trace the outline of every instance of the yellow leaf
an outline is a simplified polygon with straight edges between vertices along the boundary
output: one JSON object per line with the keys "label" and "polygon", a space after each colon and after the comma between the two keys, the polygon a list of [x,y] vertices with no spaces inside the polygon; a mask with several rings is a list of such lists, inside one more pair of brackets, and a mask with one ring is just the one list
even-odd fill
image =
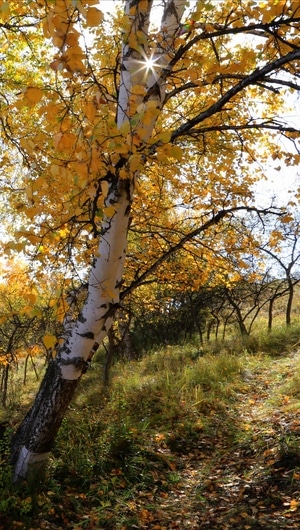
{"label": "yellow leaf", "polygon": [[125,120],[121,125],[119,129],[120,134],[124,135],[122,136],[127,136],[127,135],[130,131],[130,125],[129,121]]}
{"label": "yellow leaf", "polygon": [[56,336],[48,334],[46,334],[43,338],[43,342],[46,348],[49,349],[54,347],[57,342],[57,340]]}
{"label": "yellow leaf", "polygon": [[38,208],[34,207],[28,207],[26,210],[26,214],[28,218],[33,219],[36,215],[40,213]]}
{"label": "yellow leaf", "polygon": [[55,299],[51,299],[49,302],[49,307],[53,307],[57,304],[57,300]]}
{"label": "yellow leaf", "polygon": [[298,509],[298,505],[299,505],[298,501],[294,499],[292,499],[290,503],[290,511],[296,511]]}
{"label": "yellow leaf", "polygon": [[28,241],[34,245],[36,245],[40,242],[40,238],[34,234],[29,234],[31,233],[27,234],[26,235],[26,239],[28,239]]}
{"label": "yellow leaf", "polygon": [[29,104],[33,104],[33,105],[37,103],[41,100],[43,96],[43,92],[40,88],[34,87],[28,87],[25,92],[25,96],[27,99]]}
{"label": "yellow leaf", "polygon": [[86,20],[87,26],[91,27],[95,27],[99,25],[103,20],[103,14],[100,10],[95,7],[90,7],[87,11],[86,16]]}
{"label": "yellow leaf", "polygon": [[64,66],[62,61],[60,61],[57,59],[50,63],[50,68],[55,71],[62,71]]}
{"label": "yellow leaf", "polygon": [[172,157],[179,161],[182,160],[183,152],[182,154],[182,150],[178,145],[177,147],[176,145],[172,147],[171,154]]}
{"label": "yellow leaf", "polygon": [[141,159],[140,155],[131,155],[129,158],[129,163],[130,169],[131,171],[135,171],[139,169],[141,169]]}
{"label": "yellow leaf", "polygon": [[171,137],[171,132],[169,131],[168,131],[161,133],[159,136],[159,140],[163,143],[168,143],[170,141]]}
{"label": "yellow leaf", "polygon": [[28,293],[26,297],[28,301],[28,302],[33,305],[35,304],[37,297],[35,294],[31,293],[29,295]]}
{"label": "yellow leaf", "polygon": [[131,32],[128,37],[128,43],[130,47],[131,48],[135,50],[139,51],[140,47],[140,45],[137,40],[136,35],[134,32]]}
{"label": "yellow leaf", "polygon": [[[131,94],[138,95],[143,95],[146,93],[146,89],[144,85],[135,84],[131,89]],[[145,110],[145,104],[143,103],[137,108],[138,112],[143,112],[141,111]]]}
{"label": "yellow leaf", "polygon": [[72,47],[74,46],[78,46],[78,42],[80,34],[75,30],[73,28],[73,31],[68,33],[65,38],[65,43]]}
{"label": "yellow leaf", "polygon": [[93,102],[91,100],[90,102],[86,102],[84,110],[84,113],[86,117],[89,121],[93,121],[96,115],[96,112],[97,110]]}
{"label": "yellow leaf", "polygon": [[160,110],[156,108],[150,108],[149,110],[148,108],[144,115],[143,121],[143,125],[145,126],[149,126],[153,120],[153,118],[159,116],[160,112]]}
{"label": "yellow leaf", "polygon": [[115,147],[114,149],[116,153],[121,154],[127,154],[129,149],[129,146],[125,143],[119,144],[121,143],[116,143]]}
{"label": "yellow leaf", "polygon": [[119,175],[120,179],[127,179],[128,177],[128,172],[125,170],[127,169],[121,168],[119,172]]}
{"label": "yellow leaf", "polygon": [[101,191],[104,199],[107,197],[109,189],[109,185],[107,181],[103,180],[100,183],[101,187]]}
{"label": "yellow leaf", "polygon": [[55,146],[58,150],[63,151],[67,150],[76,146],[77,137],[75,134],[71,133],[66,133],[60,134],[62,133],[57,133],[54,138],[54,140]]}
{"label": "yellow leaf", "polygon": [[104,214],[108,217],[112,217],[115,213],[116,211],[114,207],[113,206],[109,206],[105,208],[104,209]]}
{"label": "yellow leaf", "polygon": [[3,2],[0,9],[1,18],[5,23],[9,18],[10,13],[9,2]]}
{"label": "yellow leaf", "polygon": [[[53,177],[55,177],[59,175],[60,171],[60,166],[56,165],[58,164],[53,164],[52,166],[51,164],[50,170]],[[54,138],[54,142],[56,142],[58,139],[59,138]],[[61,138],[61,133],[59,133],[59,134]],[[55,136],[57,136],[56,134]]]}

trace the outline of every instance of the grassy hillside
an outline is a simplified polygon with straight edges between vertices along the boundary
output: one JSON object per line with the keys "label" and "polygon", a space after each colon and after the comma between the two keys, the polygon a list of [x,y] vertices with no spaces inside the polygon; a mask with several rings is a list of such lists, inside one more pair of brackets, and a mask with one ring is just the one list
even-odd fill
{"label": "grassy hillside", "polygon": [[[224,344],[210,345],[208,352],[198,351],[192,343],[147,353],[141,360],[128,363],[118,363],[113,366],[110,388],[103,388],[101,356],[93,365],[89,372],[82,380],[75,399],[63,423],[50,462],[45,482],[11,487],[5,435],[1,442],[0,499],[0,529],[54,529],[102,529],[117,530],[146,529],[159,530],[192,528],[197,529],[267,529],[300,528],[300,377],[298,345],[300,330],[295,326],[287,332],[282,327],[271,335],[259,336],[247,346],[234,339]],[[8,421],[13,429],[25,411],[38,383],[33,372],[28,375],[26,385],[22,386],[23,373],[20,368],[14,375],[7,409],[1,410],[1,422]]]}

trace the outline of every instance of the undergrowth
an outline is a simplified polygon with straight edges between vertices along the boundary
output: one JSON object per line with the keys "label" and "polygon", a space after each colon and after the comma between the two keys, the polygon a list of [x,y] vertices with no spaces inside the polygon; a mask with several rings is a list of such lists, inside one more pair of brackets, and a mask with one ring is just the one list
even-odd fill
{"label": "undergrowth", "polygon": [[[180,486],[180,467],[185,458],[201,458],[204,473],[209,473],[217,454],[222,454],[224,447],[250,446],[253,452],[262,444],[261,455],[265,450],[265,434],[259,434],[250,427],[246,429],[236,411],[240,401],[245,400],[256,371],[269,369],[274,359],[266,354],[256,354],[246,349],[244,344],[231,341],[223,344],[216,355],[211,344],[208,354],[189,344],[153,351],[130,363],[119,362],[113,365],[109,390],[102,386],[102,364],[96,361],[79,386],[76,396],[63,422],[51,455],[46,481],[33,491],[25,483],[21,488],[12,486],[8,454],[10,429],[0,444],[1,461],[0,486],[1,530],[12,529],[103,529],[120,530],[140,528],[160,528],[156,504]],[[298,398],[299,374],[294,373],[288,388],[283,386],[287,382],[277,378],[284,392]],[[282,335],[260,337],[260,342],[273,348]],[[18,402],[13,417],[11,405],[9,411],[9,423],[16,425],[22,411]],[[277,440],[277,450],[283,454],[284,443]],[[284,444],[290,451],[295,439]],[[297,340],[296,331],[288,341]],[[288,352],[290,342],[283,349]],[[2,419],[7,419],[3,410]],[[30,386],[28,394],[34,390]]]}

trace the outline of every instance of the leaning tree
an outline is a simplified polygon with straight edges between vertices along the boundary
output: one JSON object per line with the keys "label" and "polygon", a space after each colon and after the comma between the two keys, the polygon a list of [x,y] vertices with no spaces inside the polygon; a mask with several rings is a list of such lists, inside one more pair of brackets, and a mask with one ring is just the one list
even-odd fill
{"label": "leaning tree", "polygon": [[[169,260],[172,253],[186,248],[192,240],[238,211],[255,211],[251,186],[262,174],[260,162],[279,157],[278,136],[282,134],[295,140],[299,131],[280,116],[280,108],[299,90],[300,28],[299,1],[211,0],[192,1],[189,8],[185,0],[123,0],[121,10],[103,16],[106,1],[86,0],[28,1],[0,4],[0,26],[3,49],[2,63],[4,88],[1,92],[2,143],[8,147],[2,160],[3,173],[10,174],[4,181],[16,219],[16,238],[7,245],[7,250],[29,252],[44,267],[57,266],[61,273],[66,272],[66,281],[81,268],[88,271],[86,291],[73,289],[65,299],[64,331],[55,344],[56,354],[50,363],[34,403],[13,438],[13,458],[16,478],[24,477],[47,459],[63,417],[87,364],[108,332],[121,299]],[[171,238],[152,238],[157,246],[144,246],[139,255],[150,254],[146,266],[139,267],[139,259],[130,285],[122,285],[130,222],[135,223],[135,205],[143,203],[145,211],[154,211],[162,190],[170,200],[175,198],[181,214],[184,210],[191,222],[169,231]],[[23,160],[22,172],[16,178],[12,157]],[[292,149],[288,163],[297,163],[300,155]],[[165,211],[163,203],[156,213],[164,219]],[[164,225],[166,232],[170,219],[168,215]]]}

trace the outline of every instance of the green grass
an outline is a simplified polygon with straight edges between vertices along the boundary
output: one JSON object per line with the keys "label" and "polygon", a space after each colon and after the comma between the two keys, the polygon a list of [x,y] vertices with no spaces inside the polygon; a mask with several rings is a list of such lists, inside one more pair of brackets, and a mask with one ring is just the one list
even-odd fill
{"label": "green grass", "polygon": [[[136,497],[144,499],[154,491],[165,492],[178,481],[173,467],[174,453],[186,453],[196,446],[201,435],[219,431],[222,424],[226,437],[232,428],[229,407],[236,392],[243,383],[240,376],[241,363],[238,357],[225,353],[220,355],[195,358],[195,349],[187,345],[152,352],[141,360],[129,363],[118,363],[113,368],[111,388],[108,396],[102,387],[101,367],[97,362],[82,382],[63,422],[51,458],[45,491],[39,491],[36,501],[28,493],[21,503],[19,492],[13,492],[6,483],[2,482],[2,498],[7,501],[2,512],[9,518],[13,509],[15,521],[29,521],[30,516],[36,515],[36,506],[46,507],[70,490],[67,505],[72,516],[68,524],[81,525],[87,504],[89,510],[93,509],[99,523],[106,521],[107,528],[121,528],[125,519],[128,526],[129,508]],[[59,522],[63,521],[61,510],[56,507],[52,519]],[[15,414],[21,416],[20,402],[22,398],[21,393],[17,398]],[[35,383],[33,379],[27,387],[28,394],[32,394]],[[83,493],[81,497],[72,494],[74,489],[80,488]],[[16,499],[13,505],[7,499]],[[8,478],[10,471],[7,465],[6,470]],[[133,515],[132,524],[137,524]]]}
{"label": "green grass", "polygon": [[288,327],[283,325],[279,325],[274,327],[271,333],[264,332],[260,332],[260,349],[270,354],[277,355],[282,355],[290,352],[295,350],[299,346],[300,342],[300,323],[295,323]]}
{"label": "green grass", "polygon": [[[211,473],[217,458],[230,449],[247,447],[262,458],[272,443],[277,455],[295,454],[297,433],[268,432],[264,425],[272,407],[288,407],[292,400],[296,408],[300,403],[300,373],[290,363],[290,358],[278,354],[289,351],[300,335],[300,330],[296,326],[288,330],[276,330],[271,334],[262,334],[254,340],[265,346],[260,353],[255,353],[237,338],[214,346],[210,343],[208,352],[198,354],[194,345],[189,344],[159,349],[148,353],[142,359],[126,363],[119,362],[113,365],[109,390],[102,386],[102,364],[97,360],[82,381],[60,429],[50,460],[45,484],[33,491],[25,485],[20,490],[11,485],[11,472],[8,462],[8,439],[3,441],[1,453],[0,494],[3,524],[0,517],[0,528],[22,529],[55,528],[128,530],[132,528],[152,528],[159,517],[156,513],[159,502],[181,486],[181,467],[187,459],[200,458],[202,486],[195,489],[195,498],[205,498],[205,477]],[[21,368],[12,385],[18,386],[17,400],[10,392],[9,408],[1,411],[1,420],[8,419],[13,427],[21,419],[38,383],[29,374],[25,388],[17,384],[17,377],[22,380]],[[247,400],[257,392],[263,392],[269,379],[273,385],[268,396],[262,399],[260,425],[247,420]],[[251,375],[245,377],[245,370]]]}

